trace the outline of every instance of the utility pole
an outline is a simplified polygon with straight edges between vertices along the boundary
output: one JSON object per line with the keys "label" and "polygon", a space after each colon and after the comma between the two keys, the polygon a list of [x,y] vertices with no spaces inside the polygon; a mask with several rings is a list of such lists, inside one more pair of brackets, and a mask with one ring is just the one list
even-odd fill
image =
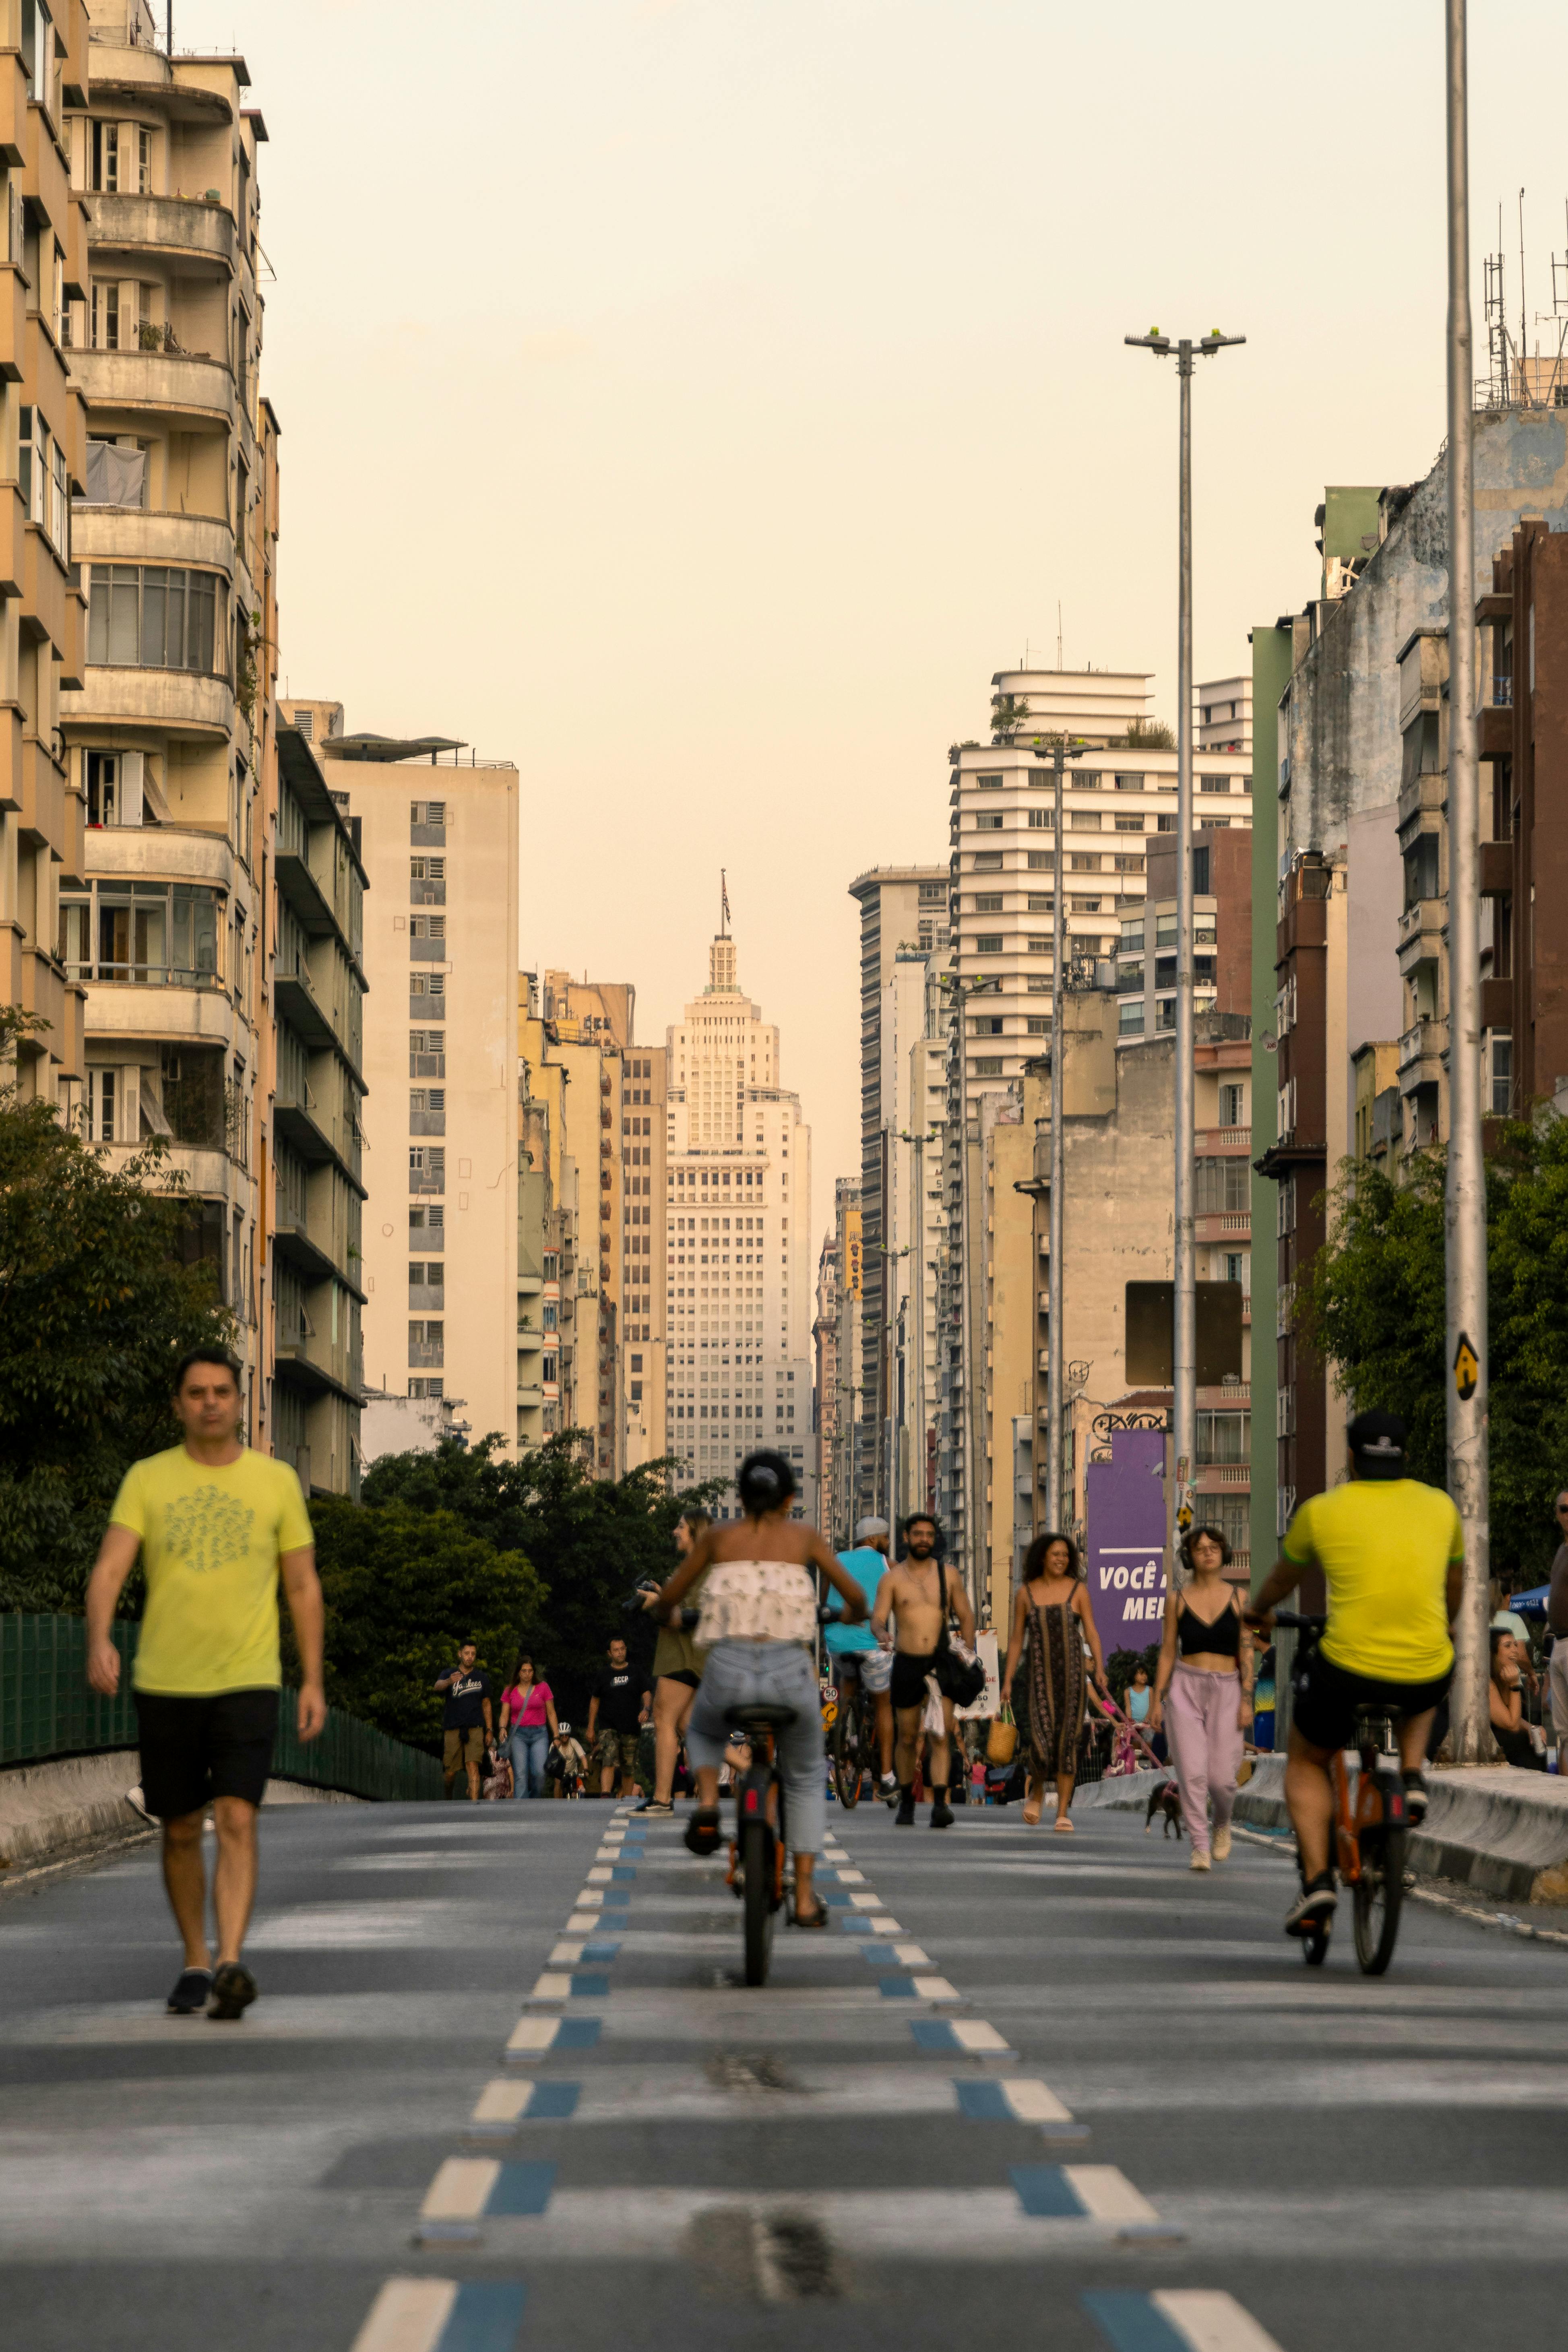
{"label": "utility pole", "polygon": [[[1071,745],[1059,733],[1051,742],[1055,872],[1052,927],[1053,954],[1050,1119],[1050,1162],[1048,1206],[1047,1448],[1045,1487],[1047,1532],[1062,1528],[1063,1458],[1063,1233],[1065,1175],[1064,1038],[1065,941],[1064,772],[1066,760],[1081,758],[1085,745]],[[1036,739],[1035,757],[1046,758],[1043,739]]]}
{"label": "utility pole", "polygon": [[1449,1130],[1445,1197],[1447,1485],[1460,1515],[1465,1551],[1464,1588],[1455,1631],[1457,1656],[1452,1706],[1453,1760],[1479,1763],[1490,1753],[1488,1612],[1489,1536],[1486,1178],[1481,1133],[1481,1039],[1479,914],[1479,776],[1475,651],[1472,415],[1474,391],[1468,238],[1467,41],[1466,0],[1446,0],[1448,297],[1447,346],[1447,410],[1449,730],[1447,783],[1449,874]]}
{"label": "utility pole", "polygon": [[1195,1066],[1194,1014],[1193,745],[1191,388],[1194,352],[1207,357],[1247,339],[1222,335],[1217,329],[1203,339],[1173,341],[1155,328],[1146,336],[1123,338],[1126,344],[1176,357],[1180,395],[1179,471],[1177,923],[1174,1141],[1174,1300],[1173,1346],[1173,1412],[1176,1486],[1174,1523],[1177,1541],[1192,1522],[1195,1454],[1196,1388],[1194,1197],[1195,1192]]}
{"label": "utility pole", "polygon": [[966,1579],[977,1619],[982,1608],[981,1576],[984,1538],[984,1487],[983,1450],[984,1349],[975,1344],[971,1186],[968,1122],[967,1055],[967,1003],[971,994],[999,992],[1000,981],[986,979],[967,982],[953,975],[950,983],[958,1076],[957,1134],[960,1250],[958,1272],[962,1337],[963,1421],[964,1434],[964,1498]]}

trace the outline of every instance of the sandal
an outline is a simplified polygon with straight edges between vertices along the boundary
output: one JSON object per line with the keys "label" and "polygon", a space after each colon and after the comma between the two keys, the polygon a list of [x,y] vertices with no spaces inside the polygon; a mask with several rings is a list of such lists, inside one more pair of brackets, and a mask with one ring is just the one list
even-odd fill
{"label": "sandal", "polygon": [[1074,1825],[1066,1814],[1058,1815],[1054,1824],[1054,1832],[1059,1834],[1076,1834]]}
{"label": "sandal", "polygon": [[684,1843],[692,1853],[701,1858],[710,1857],[717,1850],[721,1841],[720,1814],[717,1808],[700,1808],[688,1824],[684,1833]]}
{"label": "sandal", "polygon": [[796,1903],[792,1915],[793,1924],[798,1927],[809,1930],[826,1929],[828,1923],[828,1912],[818,1897],[812,1912],[802,1914]]}
{"label": "sandal", "polygon": [[1033,1802],[1033,1811],[1029,1801],[1026,1801],[1022,1810],[1022,1819],[1025,1823],[1031,1826],[1038,1825],[1042,1817],[1043,1799]]}

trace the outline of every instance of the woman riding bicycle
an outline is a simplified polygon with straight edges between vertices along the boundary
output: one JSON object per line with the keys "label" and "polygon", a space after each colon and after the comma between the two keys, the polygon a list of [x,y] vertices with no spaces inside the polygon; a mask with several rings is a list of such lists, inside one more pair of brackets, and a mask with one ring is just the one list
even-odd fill
{"label": "woman riding bicycle", "polygon": [[674,1607],[706,1570],[696,1642],[706,1654],[702,1679],[687,1727],[687,1745],[698,1782],[699,1806],[684,1841],[699,1855],[712,1854],[719,1843],[718,1777],[728,1738],[727,1717],[748,1706],[788,1706],[795,1717],[777,1733],[776,1750],[784,1780],[795,1874],[795,1924],[805,1927],[825,1927],[827,1915],[812,1892],[812,1876],[826,1822],[825,1765],[820,1702],[812,1650],[817,1623],[816,1570],[842,1596],[850,1622],[866,1615],[865,1597],[816,1530],[788,1516],[795,1490],[793,1471],[782,1454],[768,1450],[748,1455],[736,1479],[743,1519],[710,1527],[702,1533],[653,1605],[661,1611]]}

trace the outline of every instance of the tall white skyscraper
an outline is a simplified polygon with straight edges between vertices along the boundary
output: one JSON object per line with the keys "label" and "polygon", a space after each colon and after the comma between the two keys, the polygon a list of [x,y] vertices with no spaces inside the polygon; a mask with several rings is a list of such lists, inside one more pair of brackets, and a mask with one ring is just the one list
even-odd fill
{"label": "tall white skyscraper", "polygon": [[[668,1108],[666,1197],[668,1360],[666,1444],[688,1481],[733,1477],[745,1453],[763,1444],[779,1449],[795,1468],[802,1516],[816,1517],[816,1474],[812,1440],[810,1139],[797,1096],[783,1087],[778,1031],[740,990],[735,941],[722,933],[710,942],[709,986],[667,1031]],[[722,1517],[739,1508],[732,1484],[716,1507]]]}

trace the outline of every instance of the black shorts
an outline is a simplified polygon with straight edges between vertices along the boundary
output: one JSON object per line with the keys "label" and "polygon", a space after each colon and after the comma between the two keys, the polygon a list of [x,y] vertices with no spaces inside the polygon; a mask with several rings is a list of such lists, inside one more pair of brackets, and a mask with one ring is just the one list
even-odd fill
{"label": "black shorts", "polygon": [[1402,1684],[1363,1675],[1331,1663],[1319,1652],[1293,1676],[1293,1724],[1310,1745],[1332,1751],[1355,1743],[1357,1706],[1373,1706],[1399,1719],[1422,1715],[1436,1706],[1448,1691],[1452,1668],[1435,1679],[1417,1684]]}
{"label": "black shorts", "polygon": [[927,1700],[926,1677],[938,1670],[938,1653],[920,1654],[900,1652],[894,1654],[890,1693],[892,1705],[895,1710],[923,1706]]}
{"label": "black shorts", "polygon": [[695,1690],[700,1686],[701,1676],[692,1670],[682,1668],[659,1675],[658,1678],[659,1682],[671,1682]]}
{"label": "black shorts", "polygon": [[195,1696],[136,1692],[142,1794],[147,1811],[163,1820],[176,1819],[200,1811],[216,1797],[234,1796],[259,1807],[271,1768],[281,1695],[275,1686]]}

